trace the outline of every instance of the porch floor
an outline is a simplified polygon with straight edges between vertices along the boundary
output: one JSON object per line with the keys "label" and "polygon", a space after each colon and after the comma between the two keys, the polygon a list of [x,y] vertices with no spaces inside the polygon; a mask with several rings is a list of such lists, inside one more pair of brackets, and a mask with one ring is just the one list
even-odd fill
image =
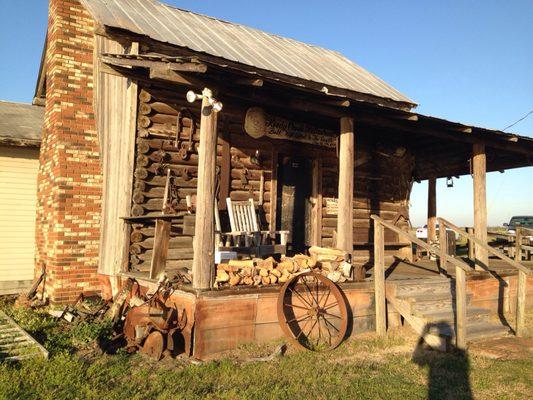
{"label": "porch floor", "polygon": [[[387,265],[385,270],[386,280],[424,279],[439,276],[438,261],[425,259],[421,259],[413,263],[398,259],[396,259]],[[502,260],[494,259],[489,260],[491,273],[484,271],[472,271],[467,273],[467,279],[485,279],[495,275],[499,277],[503,277],[517,275],[517,271]],[[210,296],[240,294],[245,294],[261,292],[278,292],[280,285],[271,285],[262,287],[253,287],[245,286],[227,287],[215,290],[202,291],[202,295]],[[364,281],[360,282],[347,282],[339,284],[340,287],[373,286],[373,265],[367,265],[366,277]],[[147,272],[127,272],[122,276],[134,278],[149,285],[154,285],[158,281],[150,279]],[[179,285],[179,289],[189,292],[196,292],[190,284]],[[522,261],[522,264],[533,269],[533,261]],[[455,269],[449,265],[447,273],[452,276],[455,274]],[[167,271],[171,276],[172,270]]]}
{"label": "porch floor", "polygon": [[[425,278],[439,275],[438,260],[421,259],[412,263],[402,260],[397,259],[385,267],[386,280],[393,280]],[[491,258],[489,261],[489,268],[491,273],[502,277],[516,275],[517,270],[502,260]],[[489,271],[472,271],[467,273],[467,277],[474,279],[477,278],[489,276]],[[366,273],[367,277],[366,280],[373,280],[373,267],[370,266]],[[533,269],[533,261],[521,261],[522,265]],[[455,275],[455,268],[449,264],[447,272],[451,276]]]}

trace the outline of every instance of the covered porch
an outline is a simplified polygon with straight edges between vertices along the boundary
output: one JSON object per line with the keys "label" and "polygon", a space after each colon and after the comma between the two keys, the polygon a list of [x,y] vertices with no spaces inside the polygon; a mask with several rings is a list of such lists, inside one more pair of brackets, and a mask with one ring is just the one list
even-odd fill
{"label": "covered porch", "polygon": [[[351,271],[339,285],[348,301],[354,333],[375,328],[381,335],[408,313],[386,305],[387,282],[441,278],[447,271],[452,282],[458,282],[455,269],[448,271],[447,263],[464,265],[460,277],[462,288],[489,277],[499,266],[490,261],[486,245],[486,173],[532,165],[533,139],[475,127],[413,113],[411,103],[385,100],[291,79],[278,79],[263,71],[246,69],[208,57],[192,57],[188,51],[148,41],[154,53],[139,54],[138,45],[114,54],[105,40],[100,44],[99,97],[102,110],[121,108],[123,113],[101,112],[99,122],[107,148],[104,157],[104,225],[100,253],[100,272],[120,278],[134,278],[145,287],[154,287],[163,276],[172,281],[177,276],[174,298],[187,309],[191,332],[194,325],[195,348],[190,351],[202,357],[251,340],[264,340],[281,335],[274,305],[282,283],[278,278],[246,284],[244,268],[216,260],[219,234],[231,232],[224,224],[228,199],[235,202],[252,201],[258,231],[240,232],[249,237],[259,232],[289,232],[285,250],[289,257],[274,253],[275,267],[312,247],[334,249],[343,255],[335,264],[349,263]],[[439,261],[415,260],[410,229],[409,196],[414,181],[429,180],[431,188],[436,179],[473,173],[474,199],[475,224],[473,268],[464,261],[443,253],[437,239],[435,196],[431,189],[428,198],[428,222],[431,250]],[[258,273],[265,257],[252,257],[233,249],[241,261],[250,260],[253,273]],[[238,283],[216,282],[221,265],[227,265]],[[518,293],[525,293],[524,279],[520,278]],[[115,135],[118,124],[125,135]],[[136,123],[123,122],[128,114]],[[489,290],[498,296],[498,284]],[[317,271],[325,275],[322,262]],[[121,155],[114,159],[113,148]]]}

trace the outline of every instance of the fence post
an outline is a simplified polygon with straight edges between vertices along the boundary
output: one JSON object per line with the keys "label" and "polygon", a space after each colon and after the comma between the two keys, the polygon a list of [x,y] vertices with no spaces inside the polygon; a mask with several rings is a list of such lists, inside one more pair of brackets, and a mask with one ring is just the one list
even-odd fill
{"label": "fence post", "polygon": [[374,272],[375,294],[376,329],[376,333],[380,336],[386,336],[386,306],[385,289],[384,244],[384,228],[378,221],[374,220]]}
{"label": "fence post", "polygon": [[[516,323],[515,333],[518,336],[522,335],[524,330],[525,324],[525,308],[526,288],[526,284],[527,276],[523,271],[519,270],[518,272],[517,293]],[[521,258],[522,234],[522,230],[518,227],[516,228],[515,247],[515,261],[521,262]]]}
{"label": "fence post", "polygon": [[446,227],[441,219],[439,222],[439,243],[440,251],[439,260],[440,274],[443,275],[443,272],[447,272],[447,262],[446,258],[448,247],[448,241]]}
{"label": "fence post", "polygon": [[456,341],[456,347],[459,349],[466,349],[466,280],[466,275],[465,271],[461,268],[456,266],[455,270],[456,272]]}

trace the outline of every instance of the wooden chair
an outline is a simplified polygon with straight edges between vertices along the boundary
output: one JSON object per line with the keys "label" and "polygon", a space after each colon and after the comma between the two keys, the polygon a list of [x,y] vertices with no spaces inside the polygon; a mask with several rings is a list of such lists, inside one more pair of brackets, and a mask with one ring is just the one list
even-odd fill
{"label": "wooden chair", "polygon": [[[260,230],[257,216],[253,200],[237,202],[227,198],[227,208],[231,231],[229,232],[222,232],[218,210],[215,210],[215,218],[217,234],[216,241],[218,249],[232,250],[239,252],[247,252],[252,253],[259,257],[275,254],[285,254],[289,231],[264,231]],[[278,235],[280,239],[279,243],[275,243]]]}

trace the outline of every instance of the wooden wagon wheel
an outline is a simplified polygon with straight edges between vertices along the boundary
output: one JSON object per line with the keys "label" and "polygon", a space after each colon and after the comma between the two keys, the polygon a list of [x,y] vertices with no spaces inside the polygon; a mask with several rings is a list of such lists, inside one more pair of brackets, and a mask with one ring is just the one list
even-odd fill
{"label": "wooden wagon wheel", "polygon": [[293,343],[300,347],[314,351],[329,350],[333,349],[341,343],[345,336],[348,324],[348,314],[346,302],[339,288],[329,279],[319,274],[308,272],[294,277],[285,283],[279,294],[277,309],[279,323],[286,336],[291,339]]}

